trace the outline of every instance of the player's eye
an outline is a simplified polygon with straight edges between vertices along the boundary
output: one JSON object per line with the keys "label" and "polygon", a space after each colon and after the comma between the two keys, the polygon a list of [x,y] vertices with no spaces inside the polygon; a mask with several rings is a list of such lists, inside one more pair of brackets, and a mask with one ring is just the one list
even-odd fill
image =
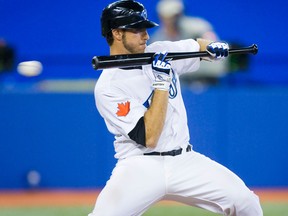
{"label": "player's eye", "polygon": [[147,30],[144,28],[142,29],[126,29],[126,31],[136,34],[145,32]]}

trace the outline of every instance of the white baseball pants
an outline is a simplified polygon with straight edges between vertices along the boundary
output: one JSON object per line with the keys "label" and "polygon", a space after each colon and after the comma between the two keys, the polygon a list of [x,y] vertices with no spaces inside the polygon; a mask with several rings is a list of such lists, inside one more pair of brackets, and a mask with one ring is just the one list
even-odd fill
{"label": "white baseball pants", "polygon": [[180,155],[176,156],[135,156],[118,161],[109,180],[104,188],[98,196],[94,210],[89,216],[136,216],[141,215],[151,206],[161,200],[165,199],[177,201],[189,205],[202,208],[213,212],[231,216],[262,216],[263,214],[258,197],[246,187],[242,180],[226,168],[218,163],[192,150],[191,152],[184,152]]}

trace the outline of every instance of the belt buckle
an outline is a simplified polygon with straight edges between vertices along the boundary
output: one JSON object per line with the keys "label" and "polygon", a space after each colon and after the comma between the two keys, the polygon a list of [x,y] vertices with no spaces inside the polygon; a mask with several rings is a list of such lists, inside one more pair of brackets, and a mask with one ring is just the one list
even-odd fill
{"label": "belt buckle", "polygon": [[177,151],[178,150],[172,150],[170,154],[172,156],[176,156],[177,154],[176,155]]}

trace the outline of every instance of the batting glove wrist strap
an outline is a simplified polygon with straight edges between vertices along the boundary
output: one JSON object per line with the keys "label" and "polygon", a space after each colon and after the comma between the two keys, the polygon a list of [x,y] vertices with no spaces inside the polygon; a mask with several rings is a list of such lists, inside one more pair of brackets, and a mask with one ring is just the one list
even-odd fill
{"label": "batting glove wrist strap", "polygon": [[167,54],[167,52],[163,52],[159,53],[156,53],[153,58],[152,65],[152,69],[155,79],[155,80],[152,86],[153,87],[157,89],[164,90],[169,90],[171,80],[172,80],[170,72],[171,72],[171,65],[165,58]]}
{"label": "batting glove wrist strap", "polygon": [[213,42],[208,45],[207,44],[206,51],[211,55],[210,60],[222,60],[226,58],[229,54],[229,45],[227,43],[223,42]]}
{"label": "batting glove wrist strap", "polygon": [[159,90],[168,91],[170,87],[170,82],[160,82],[154,81],[154,84],[153,82],[152,87]]}

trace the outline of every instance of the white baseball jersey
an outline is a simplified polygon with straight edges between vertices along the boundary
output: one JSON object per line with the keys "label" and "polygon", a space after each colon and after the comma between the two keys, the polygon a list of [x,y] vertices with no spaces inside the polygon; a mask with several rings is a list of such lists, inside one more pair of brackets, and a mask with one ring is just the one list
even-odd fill
{"label": "white baseball jersey", "polygon": [[[129,138],[128,134],[136,125],[139,119],[142,117],[149,106],[153,92],[152,84],[155,79],[152,70],[151,65],[146,65],[139,69],[104,69],[95,87],[95,95],[96,105],[101,115],[104,119],[108,129],[115,137],[114,145],[116,154],[114,155],[118,159],[153,151],[163,152],[181,148],[186,148],[189,143],[189,132],[187,124],[187,119],[186,112],[181,94],[179,79],[180,74],[187,71],[194,71],[198,69],[200,62],[199,58],[192,58],[188,59],[172,61],[171,64],[173,71],[173,79],[170,86],[169,97],[169,101],[165,124],[156,148],[149,149],[137,143]],[[174,52],[188,52],[199,51],[199,44],[191,39],[174,42],[156,42],[146,47],[146,52],[157,52],[161,51]]]}

